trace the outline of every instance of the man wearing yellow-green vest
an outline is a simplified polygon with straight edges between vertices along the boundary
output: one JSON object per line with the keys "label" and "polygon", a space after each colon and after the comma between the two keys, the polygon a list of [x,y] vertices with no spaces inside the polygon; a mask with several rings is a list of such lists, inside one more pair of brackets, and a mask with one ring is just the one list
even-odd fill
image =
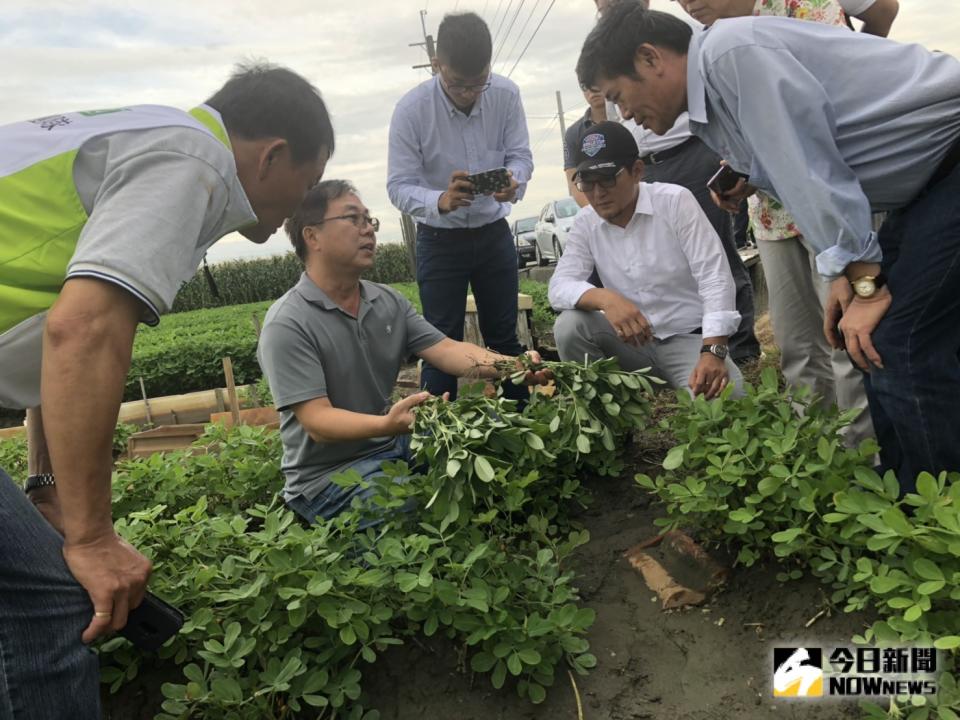
{"label": "man wearing yellow-green vest", "polygon": [[142,601],[151,567],[148,560],[114,533],[111,512],[112,437],[138,322],[156,323],[213,242],[235,230],[255,242],[264,242],[296,208],[309,188],[319,181],[335,145],[331,121],[316,88],[290,70],[263,64],[241,67],[207,103],[187,112],[163,106],[137,106],[51,116],[0,127],[0,407],[41,408],[30,411],[31,470],[27,485],[32,501],[0,468],[0,720],[99,719],[98,661],[86,645],[98,636],[124,627],[129,611]]}

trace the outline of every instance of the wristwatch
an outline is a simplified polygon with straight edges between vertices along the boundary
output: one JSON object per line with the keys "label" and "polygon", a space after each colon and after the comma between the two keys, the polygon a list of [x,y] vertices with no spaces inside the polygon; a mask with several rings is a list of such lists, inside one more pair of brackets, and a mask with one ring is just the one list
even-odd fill
{"label": "wristwatch", "polygon": [[882,272],[875,276],[862,276],[851,281],[851,285],[854,292],[857,296],[865,299],[873,297],[879,289],[885,286],[886,282],[886,277]]}
{"label": "wristwatch", "polygon": [[701,347],[701,353],[710,353],[722,360],[726,359],[728,352],[728,346],[724,344],[708,344]]}
{"label": "wristwatch", "polygon": [[33,490],[41,487],[54,486],[55,484],[55,476],[51,473],[40,473],[38,474],[29,475],[24,486],[24,492],[28,493]]}

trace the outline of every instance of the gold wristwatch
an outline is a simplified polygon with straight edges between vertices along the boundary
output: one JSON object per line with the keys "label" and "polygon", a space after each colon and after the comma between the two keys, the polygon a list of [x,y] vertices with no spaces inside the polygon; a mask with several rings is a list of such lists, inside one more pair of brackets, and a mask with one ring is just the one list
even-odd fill
{"label": "gold wristwatch", "polygon": [[873,297],[877,291],[886,285],[886,277],[882,272],[874,276],[867,275],[859,277],[851,281],[852,288],[856,296],[866,299]]}

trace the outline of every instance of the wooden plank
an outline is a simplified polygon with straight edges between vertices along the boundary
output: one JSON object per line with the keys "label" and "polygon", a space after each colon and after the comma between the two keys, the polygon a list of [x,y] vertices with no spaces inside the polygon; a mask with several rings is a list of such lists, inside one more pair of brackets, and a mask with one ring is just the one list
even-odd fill
{"label": "wooden plank", "polygon": [[[274,408],[266,407],[252,408],[239,411],[239,424],[268,426],[275,423],[279,426],[280,417],[278,412]],[[232,427],[237,424],[233,412],[214,413],[210,417],[210,423],[222,422],[227,427]]]}

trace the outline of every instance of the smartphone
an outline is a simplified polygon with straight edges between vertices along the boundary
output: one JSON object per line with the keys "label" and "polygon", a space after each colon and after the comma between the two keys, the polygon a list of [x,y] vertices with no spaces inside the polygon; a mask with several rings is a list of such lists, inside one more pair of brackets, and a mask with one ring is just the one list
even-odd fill
{"label": "smartphone", "polygon": [[184,616],[179,609],[167,603],[151,593],[147,591],[141,604],[129,613],[127,625],[118,633],[139,649],[150,651],[156,650],[181,629],[184,623]]}
{"label": "smartphone", "polygon": [[750,176],[734,171],[729,165],[722,165],[718,171],[708,180],[707,187],[718,195],[722,196],[731,191],[736,185],[739,179],[746,179]]}
{"label": "smartphone", "polygon": [[505,190],[510,187],[511,181],[507,169],[504,167],[494,169],[485,171],[467,176],[465,179],[471,182],[474,187],[473,192],[477,195],[487,195]]}

